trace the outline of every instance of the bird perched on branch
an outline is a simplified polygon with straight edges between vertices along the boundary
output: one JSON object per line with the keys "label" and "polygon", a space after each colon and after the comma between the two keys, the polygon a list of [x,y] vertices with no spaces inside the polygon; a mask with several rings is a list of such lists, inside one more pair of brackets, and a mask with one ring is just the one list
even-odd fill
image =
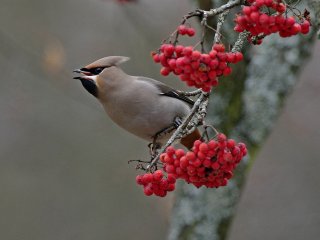
{"label": "bird perched on branch", "polygon": [[[80,79],[83,86],[87,91],[98,99],[111,119],[118,125],[133,134],[155,144],[159,147],[164,144],[186,116],[190,113],[190,108],[194,103],[191,99],[185,96],[178,91],[156,80],[150,78],[137,76],[130,76],[120,69],[119,65],[129,60],[129,57],[117,56],[110,56],[98,60],[82,68],[73,71],[82,75],[73,79]],[[200,138],[200,132],[196,129],[195,131],[180,140],[183,145],[190,149],[193,145],[194,141]]]}

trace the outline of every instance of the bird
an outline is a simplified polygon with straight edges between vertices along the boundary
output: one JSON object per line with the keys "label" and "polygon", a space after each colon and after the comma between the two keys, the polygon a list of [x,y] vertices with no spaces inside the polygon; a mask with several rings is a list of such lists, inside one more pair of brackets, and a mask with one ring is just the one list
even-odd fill
{"label": "bird", "polygon": [[[194,101],[171,87],[161,82],[151,78],[140,76],[132,76],[127,74],[118,66],[127,61],[131,58],[123,56],[109,56],[97,60],[79,69],[73,71],[82,75],[73,78],[80,80],[84,88],[101,103],[105,111],[112,121],[122,128],[135,135],[149,142],[158,149],[165,144],[175,130],[181,123],[185,117],[189,114]],[[194,141],[201,138],[200,131],[197,129],[188,135],[180,139],[180,143],[189,149],[192,148]]]}

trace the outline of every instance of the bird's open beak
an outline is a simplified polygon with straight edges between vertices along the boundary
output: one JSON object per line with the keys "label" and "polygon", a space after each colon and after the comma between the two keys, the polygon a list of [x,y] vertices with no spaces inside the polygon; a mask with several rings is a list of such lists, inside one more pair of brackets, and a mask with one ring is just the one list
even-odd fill
{"label": "bird's open beak", "polygon": [[73,79],[84,80],[88,80],[92,79],[89,77],[92,76],[92,73],[91,73],[84,68],[80,68],[82,69],[76,69],[72,71],[75,73],[79,73],[85,75],[83,76],[73,77]]}
{"label": "bird's open beak", "polygon": [[92,76],[92,73],[87,70],[88,69],[82,68],[81,69],[77,69],[73,70],[74,73],[78,73],[89,76]]}

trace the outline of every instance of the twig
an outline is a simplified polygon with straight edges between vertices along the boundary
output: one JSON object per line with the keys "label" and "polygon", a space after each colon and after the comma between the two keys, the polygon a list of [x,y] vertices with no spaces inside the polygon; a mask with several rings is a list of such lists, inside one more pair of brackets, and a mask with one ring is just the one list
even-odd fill
{"label": "twig", "polygon": [[229,11],[230,10],[227,10],[221,14],[218,19],[216,31],[214,39],[214,43],[218,43],[221,42],[221,38],[222,34],[221,33],[221,29],[227,15],[228,15]]}
{"label": "twig", "polygon": [[225,12],[225,11],[230,9],[241,4],[244,1],[242,0],[230,0],[229,2],[225,4],[218,8],[209,10],[210,11],[203,11],[203,13],[207,15],[209,17],[211,17]]}
{"label": "twig", "polygon": [[[202,16],[203,14],[203,12],[202,11],[197,9],[198,10],[192,11],[194,12],[189,12],[188,14],[183,17],[181,22],[180,25],[184,25],[188,19],[196,16]],[[178,43],[179,31],[176,31],[176,33],[174,41],[174,43],[172,44],[176,45]],[[174,36],[174,33],[173,34]]]}

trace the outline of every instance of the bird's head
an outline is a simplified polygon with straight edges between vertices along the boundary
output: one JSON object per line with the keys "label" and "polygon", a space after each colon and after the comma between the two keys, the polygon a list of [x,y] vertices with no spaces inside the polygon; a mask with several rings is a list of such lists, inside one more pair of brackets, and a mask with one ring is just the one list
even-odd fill
{"label": "bird's head", "polygon": [[84,67],[79,69],[75,69],[73,72],[82,74],[82,76],[74,77],[74,79],[76,79],[80,80],[84,88],[91,94],[96,97],[98,97],[99,88],[99,84],[97,82],[97,78],[102,75],[107,75],[109,71],[110,72],[117,68],[120,64],[125,62],[129,60],[129,58],[128,57],[120,56],[109,56],[97,60],[89,64]]}

